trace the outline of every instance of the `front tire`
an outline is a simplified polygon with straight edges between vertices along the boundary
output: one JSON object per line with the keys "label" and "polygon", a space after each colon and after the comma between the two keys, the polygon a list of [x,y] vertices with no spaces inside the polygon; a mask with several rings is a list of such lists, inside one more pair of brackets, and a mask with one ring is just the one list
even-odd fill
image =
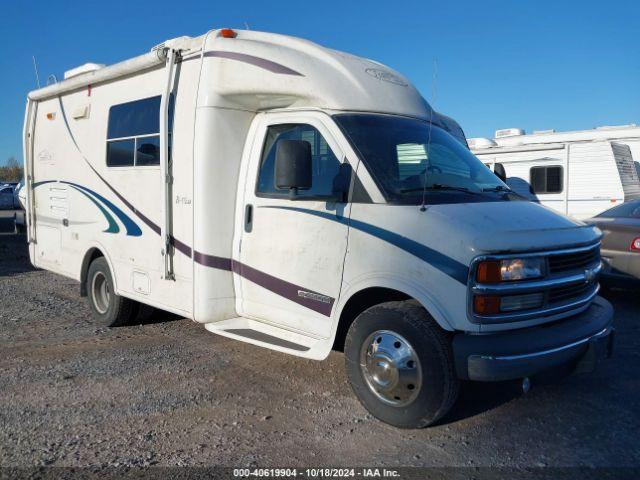
{"label": "front tire", "polygon": [[435,321],[416,301],[400,301],[380,304],[370,308],[359,315],[349,328],[345,343],[345,359],[348,378],[356,395],[365,408],[378,419],[400,428],[422,428],[432,424],[441,418],[451,409],[457,398],[459,390],[459,382],[455,373],[450,339]]}
{"label": "front tire", "polygon": [[94,321],[100,326],[109,327],[123,326],[129,324],[135,312],[135,302],[129,299],[115,294],[113,279],[108,265],[104,257],[99,257],[93,261],[89,267],[86,283],[88,295],[88,299]]}

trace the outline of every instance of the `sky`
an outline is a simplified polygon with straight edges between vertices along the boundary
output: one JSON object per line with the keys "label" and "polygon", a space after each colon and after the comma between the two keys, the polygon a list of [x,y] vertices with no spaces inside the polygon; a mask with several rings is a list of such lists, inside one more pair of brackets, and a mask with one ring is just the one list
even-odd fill
{"label": "sky", "polygon": [[164,40],[182,35],[197,36],[212,28],[232,27],[280,33],[302,37],[320,44],[382,62],[404,74],[436,109],[458,120],[468,137],[492,137],[495,129],[517,127],[528,131],[544,129],[571,130],[640,122],[640,1],[548,0],[525,1],[364,1],[213,1],[111,0],[74,2],[34,0],[30,2],[6,1],[0,11],[0,31],[5,44],[0,60],[0,165],[12,156],[22,161],[21,139],[26,93],[36,87],[32,56],[36,58],[42,85],[52,73],[61,79],[64,71],[88,62],[111,64],[143,53]]}

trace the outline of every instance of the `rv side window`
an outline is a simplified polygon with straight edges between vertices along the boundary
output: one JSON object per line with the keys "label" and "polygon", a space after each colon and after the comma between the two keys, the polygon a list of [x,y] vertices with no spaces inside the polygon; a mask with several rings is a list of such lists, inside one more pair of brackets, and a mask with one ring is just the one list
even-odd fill
{"label": "rv side window", "polygon": [[276,188],[274,178],[276,146],[278,140],[303,140],[310,143],[312,156],[312,188],[299,192],[300,196],[327,196],[332,195],[334,180],[340,171],[340,163],[319,131],[310,125],[302,124],[281,124],[268,127],[263,148],[261,163],[256,189],[256,196],[288,196],[288,191]]}
{"label": "rv side window", "polygon": [[530,171],[530,178],[531,192],[535,194],[560,193],[563,191],[563,166],[542,166],[540,167],[532,167]]}
{"label": "rv side window", "polygon": [[[161,97],[157,96],[144,99],[112,106],[109,111],[107,139],[107,165],[111,167],[142,166],[160,165],[160,150],[159,121]],[[169,132],[172,130],[173,112],[173,96],[171,96],[169,107]],[[171,133],[169,133],[169,149],[171,149]]]}

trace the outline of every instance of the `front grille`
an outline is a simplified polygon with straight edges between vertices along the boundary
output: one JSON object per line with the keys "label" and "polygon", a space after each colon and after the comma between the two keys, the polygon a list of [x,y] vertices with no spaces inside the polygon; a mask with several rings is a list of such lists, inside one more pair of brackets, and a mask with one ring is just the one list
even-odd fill
{"label": "front grille", "polygon": [[[566,313],[568,315],[580,308],[587,307],[598,291],[597,275],[601,268],[600,248],[598,243],[590,247],[536,254],[546,258],[547,269],[544,276],[536,279],[508,282],[494,284],[473,282],[476,277],[477,263],[472,264],[470,291],[468,306],[470,318],[474,323],[499,323],[555,316]],[[475,309],[475,300],[476,296],[497,296],[506,300],[507,307],[516,306],[504,310],[500,304],[500,313],[479,314]],[[498,255],[494,257],[479,257],[475,262],[513,258],[517,258],[516,254],[511,255]],[[533,298],[537,296],[537,304],[533,303]],[[531,299],[531,303],[526,303],[524,299]]]}
{"label": "front grille", "polygon": [[584,283],[565,285],[553,288],[549,291],[547,300],[549,304],[565,303],[572,300],[578,300],[587,296],[592,293],[596,287],[596,284],[592,283]]}
{"label": "front grille", "polygon": [[600,261],[600,254],[598,246],[594,246],[592,249],[584,251],[569,253],[550,255],[548,259],[549,265],[549,273],[553,274],[575,270],[583,270],[589,267],[592,267]]}

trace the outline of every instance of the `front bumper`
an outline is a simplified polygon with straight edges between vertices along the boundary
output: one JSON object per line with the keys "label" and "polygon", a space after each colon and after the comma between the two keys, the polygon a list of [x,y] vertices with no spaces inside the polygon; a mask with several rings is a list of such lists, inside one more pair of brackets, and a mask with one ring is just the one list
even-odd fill
{"label": "front bumper", "polygon": [[596,297],[588,309],[572,317],[547,325],[483,335],[457,334],[452,341],[457,376],[464,380],[489,381],[500,381],[527,377],[570,362],[575,362],[579,371],[592,371],[602,359],[610,357],[613,346],[613,308],[610,303],[601,297]]}

